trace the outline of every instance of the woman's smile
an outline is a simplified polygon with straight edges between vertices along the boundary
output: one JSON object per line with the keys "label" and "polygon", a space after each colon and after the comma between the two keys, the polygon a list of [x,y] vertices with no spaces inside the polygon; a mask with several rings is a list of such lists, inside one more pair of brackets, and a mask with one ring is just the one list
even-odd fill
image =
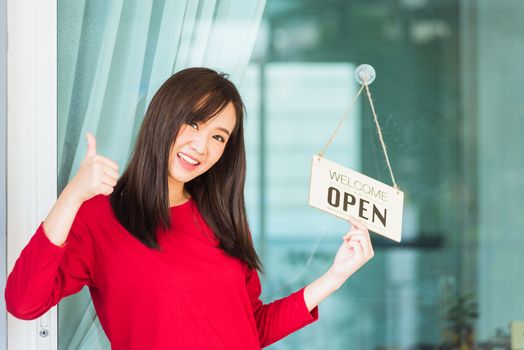
{"label": "woman's smile", "polygon": [[181,165],[185,168],[189,170],[193,170],[193,169],[197,168],[200,163],[200,162],[184,153],[180,152],[177,155]]}

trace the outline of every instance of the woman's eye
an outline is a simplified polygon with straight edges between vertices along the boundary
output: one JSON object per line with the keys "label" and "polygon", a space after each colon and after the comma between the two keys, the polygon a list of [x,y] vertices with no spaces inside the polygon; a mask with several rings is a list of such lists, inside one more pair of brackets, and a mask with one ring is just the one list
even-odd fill
{"label": "woman's eye", "polygon": [[219,135],[215,135],[214,138],[219,141],[221,142],[225,142],[225,139],[221,136]]}
{"label": "woman's eye", "polygon": [[188,122],[187,124],[191,127],[198,130],[198,126],[197,123],[193,122]]}

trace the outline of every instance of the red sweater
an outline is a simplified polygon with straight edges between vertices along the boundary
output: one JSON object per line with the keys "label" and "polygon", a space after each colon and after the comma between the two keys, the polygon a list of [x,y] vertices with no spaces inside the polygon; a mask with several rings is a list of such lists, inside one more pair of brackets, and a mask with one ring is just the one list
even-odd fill
{"label": "red sweater", "polygon": [[157,235],[162,251],[149,249],[125,230],[115,218],[107,196],[99,195],[83,203],[76,216],[64,247],[55,246],[46,236],[41,223],[30,241],[23,250],[8,278],[5,293],[7,310],[16,317],[23,319],[36,319],[65,297],[79,291],[84,285],[88,286],[98,317],[113,349],[260,349],[317,320],[318,308],[308,312],[304,299],[303,288],[282,299],[264,305],[260,300],[261,286],[257,271],[249,268],[241,261],[227,255],[217,247],[217,238],[201,217],[193,200],[171,208],[174,225],[169,231],[159,230]]}

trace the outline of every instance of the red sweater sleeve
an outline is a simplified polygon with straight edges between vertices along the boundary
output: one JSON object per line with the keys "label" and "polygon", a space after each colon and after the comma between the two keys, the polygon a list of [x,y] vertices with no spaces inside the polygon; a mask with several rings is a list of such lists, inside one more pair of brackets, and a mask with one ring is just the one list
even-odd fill
{"label": "red sweater sleeve", "polygon": [[38,318],[56,304],[64,297],[76,293],[85,285],[93,285],[93,263],[92,244],[77,214],[64,246],[60,247],[52,243],[45,235],[43,221],[39,226],[31,239],[22,251],[6,281],[5,298],[7,311],[17,318],[29,320]]}
{"label": "red sweater sleeve", "polygon": [[304,287],[284,298],[272,302],[268,304],[263,304],[259,298],[261,293],[261,286],[259,277],[256,269],[249,269],[247,275],[247,287],[258,331],[261,346],[265,347],[279,340],[301,328],[312,323],[318,319],[318,306],[313,309],[309,312],[305,303],[304,296]]}

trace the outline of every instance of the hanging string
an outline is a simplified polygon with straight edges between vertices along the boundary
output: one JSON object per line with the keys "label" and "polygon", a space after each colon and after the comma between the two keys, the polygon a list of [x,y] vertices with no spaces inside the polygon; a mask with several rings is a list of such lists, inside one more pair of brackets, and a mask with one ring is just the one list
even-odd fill
{"label": "hanging string", "polygon": [[390,162],[387,152],[387,150],[382,134],[375,109],[374,105],[368,85],[365,77],[360,89],[354,97],[349,107],[344,114],[342,118],[327,142],[320,152],[318,154],[320,159],[322,158],[327,148],[331,143],[345,120],[354,106],[357,99],[361,94],[365,88],[371,108],[374,120],[385,157],[386,161],[390,174],[393,183],[393,187],[398,190],[398,186],[395,179]]}
{"label": "hanging string", "polygon": [[364,89],[364,85],[362,85],[362,86],[353,99],[352,102],[344,114],[342,119],[340,121],[336,128],[327,142],[319,154],[319,157],[323,157],[324,154],[327,148],[330,144],[334,138],[339,129],[347,117],[354,106],[357,99],[360,95]]}
{"label": "hanging string", "polygon": [[[398,186],[396,183],[390,163],[386,147],[378,121],[377,115],[375,109],[367,82],[366,77],[364,77],[361,87],[354,97],[350,105],[327,142],[318,154],[319,158],[323,157],[325,152],[335,137],[338,131],[354,106],[357,99],[365,88],[371,108],[377,130],[390,174],[393,182],[394,188],[398,190]],[[307,260],[301,271],[298,273],[292,281],[277,289],[270,292],[268,298],[271,298],[284,289],[292,287],[295,282],[306,272],[308,267],[311,263],[318,248],[319,244],[326,232],[317,237],[315,245],[311,251]]]}
{"label": "hanging string", "polygon": [[393,184],[394,188],[398,190],[398,186],[396,183],[392,169],[389,159],[385,143],[383,139],[383,138],[380,126],[378,122],[378,120],[374,105],[368,85],[365,80],[363,86],[365,86],[368,98],[376,126],[379,137],[383,150],[386,160],[387,164]]}

